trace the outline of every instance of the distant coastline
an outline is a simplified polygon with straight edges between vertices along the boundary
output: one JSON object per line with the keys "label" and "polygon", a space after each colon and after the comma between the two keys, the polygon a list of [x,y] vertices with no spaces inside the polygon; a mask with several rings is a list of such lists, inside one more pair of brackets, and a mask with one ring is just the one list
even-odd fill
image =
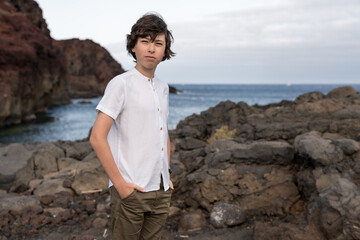
{"label": "distant coastline", "polygon": [[[250,105],[258,104],[262,105],[285,100],[294,100],[298,95],[314,91],[319,91],[325,94],[332,89],[336,87],[343,86],[343,84],[336,85],[332,84],[327,85],[321,84],[299,84],[288,86],[281,84],[270,85],[266,84],[171,84],[175,87],[183,92],[179,94],[170,94],[170,100],[169,129],[174,129],[180,120],[194,113],[199,113],[217,104],[222,101],[230,100],[234,102],[243,101]],[[63,140],[78,140],[86,138],[96,116],[95,108],[100,98],[85,99],[92,103],[88,104],[76,104],[83,99],[73,99],[73,104],[52,107],[44,113],[38,114],[38,118],[35,122],[5,128],[0,130],[0,144],[7,144],[13,142],[41,142]],[[360,93],[360,84],[351,85]]]}

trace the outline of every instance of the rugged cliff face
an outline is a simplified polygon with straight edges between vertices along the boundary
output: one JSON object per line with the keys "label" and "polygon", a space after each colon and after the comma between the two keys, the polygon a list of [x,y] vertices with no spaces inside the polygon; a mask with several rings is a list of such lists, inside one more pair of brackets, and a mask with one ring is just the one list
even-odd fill
{"label": "rugged cliff face", "polygon": [[17,0],[10,1],[6,0],[0,0],[0,7],[0,110],[0,127],[21,122],[35,118],[34,113],[44,110],[52,104],[64,104],[70,102],[68,94],[64,91],[66,83],[66,66],[64,60],[61,56],[59,48],[54,45],[49,33],[46,23],[42,16],[42,12],[37,3],[33,1]]}
{"label": "rugged cliff face", "polygon": [[0,0],[0,122],[0,128],[8,125],[21,123],[35,118],[35,113],[44,111],[52,105],[66,104],[71,102],[71,97],[92,97],[102,95],[107,82],[116,75],[124,72],[120,64],[118,64],[104,48],[90,40],[80,40],[76,39],[57,41],[51,38],[40,8],[37,3],[32,0]]}
{"label": "rugged cliff face", "polygon": [[72,98],[86,98],[100,96],[102,95],[109,80],[115,76],[124,72],[120,64],[116,62],[108,52],[100,45],[90,40],[68,39],[70,40],[56,41],[56,45],[61,48],[65,56],[66,68],[68,71],[67,79],[69,83],[69,93]]}

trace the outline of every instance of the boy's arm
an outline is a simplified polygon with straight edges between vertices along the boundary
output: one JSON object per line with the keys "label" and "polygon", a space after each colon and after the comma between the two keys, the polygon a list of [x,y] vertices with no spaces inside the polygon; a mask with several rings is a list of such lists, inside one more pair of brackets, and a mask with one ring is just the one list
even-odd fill
{"label": "boy's arm", "polygon": [[120,173],[116,165],[111,152],[109,144],[107,140],[107,136],[109,132],[114,120],[109,116],[101,112],[99,112],[93,127],[90,138],[90,142],[98,157],[98,158],[114,186],[117,190],[121,198],[125,198],[132,192],[136,189],[140,191],[144,191],[144,189],[140,187],[135,184],[126,182]]}

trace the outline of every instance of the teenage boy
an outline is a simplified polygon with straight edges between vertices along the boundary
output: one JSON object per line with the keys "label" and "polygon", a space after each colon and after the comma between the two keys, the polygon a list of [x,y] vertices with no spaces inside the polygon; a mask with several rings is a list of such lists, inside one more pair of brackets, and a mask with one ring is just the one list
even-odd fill
{"label": "teenage boy", "polygon": [[161,17],[155,14],[146,14],[135,23],[127,37],[127,51],[134,57],[136,64],[135,68],[112,79],[107,86],[103,97],[96,108],[98,114],[90,138],[90,142],[110,180],[109,184],[111,196],[112,224],[113,239],[129,240],[134,239],[160,239],[163,228],[168,214],[173,186],[170,177],[170,141],[167,128],[169,89],[168,85],[155,76],[156,67],[160,62],[170,58],[176,54],[169,49],[173,38],[164,21]]}

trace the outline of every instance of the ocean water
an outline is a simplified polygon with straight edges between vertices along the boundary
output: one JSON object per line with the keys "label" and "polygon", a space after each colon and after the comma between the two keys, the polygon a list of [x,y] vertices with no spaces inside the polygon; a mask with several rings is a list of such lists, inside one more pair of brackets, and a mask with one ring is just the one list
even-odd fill
{"label": "ocean water", "polygon": [[[170,95],[170,109],[168,123],[169,129],[175,129],[179,121],[194,113],[198,113],[218,104],[221,101],[229,100],[236,102],[243,101],[250,105],[258,104],[263,105],[276,102],[283,100],[293,100],[301,94],[313,91],[319,91],[326,94],[332,89],[343,85],[273,85],[240,85],[218,84],[205,85],[191,84],[182,85],[178,84],[172,84],[183,93]],[[78,102],[85,99],[73,99],[73,103],[68,105],[52,107],[46,113],[38,114],[36,121],[22,125],[0,129],[0,144],[6,144],[16,142],[27,142],[25,141],[38,142],[64,140],[79,140],[87,137],[90,129],[94,122],[96,117],[95,108],[101,98],[86,99],[91,104],[78,104]],[[351,85],[360,93],[360,84]]]}

